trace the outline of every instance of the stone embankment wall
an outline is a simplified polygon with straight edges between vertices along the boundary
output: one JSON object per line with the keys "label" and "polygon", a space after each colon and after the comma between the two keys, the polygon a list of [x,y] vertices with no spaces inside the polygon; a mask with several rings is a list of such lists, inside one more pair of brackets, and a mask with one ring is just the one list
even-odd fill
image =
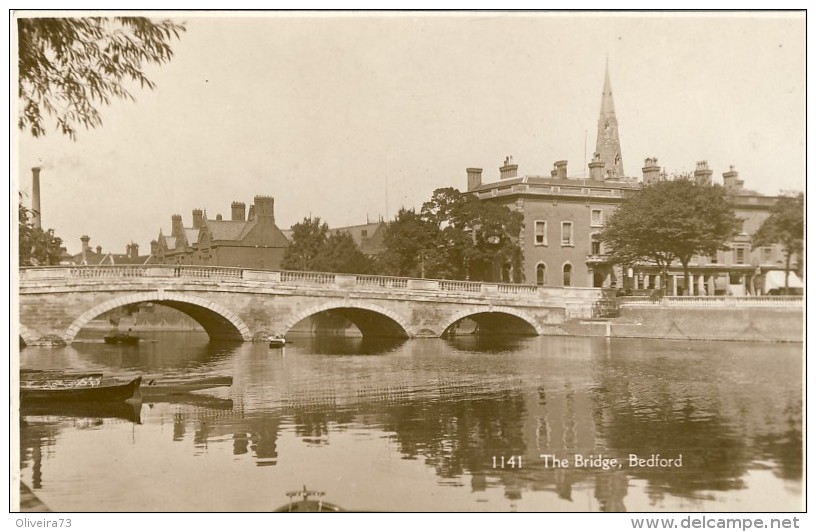
{"label": "stone embankment wall", "polygon": [[751,307],[739,308],[681,308],[655,306],[651,307],[622,307],[619,317],[601,321],[577,320],[560,325],[566,335],[596,336],[704,340],[787,342],[802,342],[804,337],[804,315],[802,307],[762,308]]}

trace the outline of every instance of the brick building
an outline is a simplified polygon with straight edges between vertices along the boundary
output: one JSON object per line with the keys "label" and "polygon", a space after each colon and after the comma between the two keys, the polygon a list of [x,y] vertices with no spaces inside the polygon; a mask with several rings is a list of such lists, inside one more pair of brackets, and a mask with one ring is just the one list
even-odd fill
{"label": "brick building", "polygon": [[[481,200],[499,203],[524,214],[524,228],[520,238],[524,256],[522,277],[524,282],[550,286],[617,287],[639,291],[661,287],[657,267],[644,264],[623,271],[611,263],[597,235],[623,198],[638,192],[642,184],[666,178],[655,158],[646,158],[641,177],[625,177],[608,67],[605,74],[595,153],[589,165],[589,178],[568,176],[567,161],[556,161],[550,175],[518,175],[518,165],[508,156],[499,170],[499,181],[482,183],[482,168],[467,168],[467,189]],[[718,252],[717,257],[696,257],[691,264],[690,290],[685,290],[682,268],[678,262],[670,268],[668,294],[730,294],[762,293],[766,272],[784,270],[784,255],[780,245],[751,249],[750,237],[759,227],[777,198],[746,189],[733,166],[723,174],[722,183],[729,192],[738,218],[743,219],[742,229],[728,244],[730,250]],[[694,177],[699,181],[712,182],[712,171],[705,160],[697,163]],[[515,277],[507,267],[504,272],[506,282]]]}
{"label": "brick building", "polygon": [[275,270],[279,268],[289,242],[275,223],[274,212],[274,199],[269,196],[256,196],[247,214],[245,202],[231,202],[231,220],[223,220],[219,214],[214,220],[208,219],[205,211],[196,208],[192,212],[192,226],[184,227],[181,214],[172,215],[170,233],[166,236],[161,229],[158,239],[151,242],[152,253],[160,264],[189,264]]}

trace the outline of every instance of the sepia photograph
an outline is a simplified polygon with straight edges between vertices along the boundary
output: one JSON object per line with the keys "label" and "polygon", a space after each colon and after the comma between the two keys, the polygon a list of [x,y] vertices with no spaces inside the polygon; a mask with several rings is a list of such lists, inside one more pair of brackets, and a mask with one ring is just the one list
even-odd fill
{"label": "sepia photograph", "polygon": [[806,11],[11,11],[10,209],[17,209],[17,231],[11,230],[10,503],[18,528],[52,513],[256,513],[261,512],[664,513],[674,521],[659,527],[627,517],[628,528],[694,528],[694,519],[713,529],[719,513],[767,512],[756,528],[781,528],[804,510]]}

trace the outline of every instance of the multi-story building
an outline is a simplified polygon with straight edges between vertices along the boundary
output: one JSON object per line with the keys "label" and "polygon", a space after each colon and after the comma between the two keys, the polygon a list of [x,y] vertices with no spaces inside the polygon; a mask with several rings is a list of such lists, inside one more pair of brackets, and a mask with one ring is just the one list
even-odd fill
{"label": "multi-story building", "polygon": [[[609,73],[607,68],[598,123],[596,150],[588,166],[589,178],[568,176],[566,160],[556,161],[550,175],[518,175],[518,165],[508,156],[499,170],[499,181],[482,183],[482,168],[467,168],[467,190],[482,200],[496,202],[524,213],[524,228],[520,236],[524,257],[522,277],[524,282],[550,286],[615,287],[634,291],[661,288],[658,267],[642,264],[623,270],[611,262],[598,235],[621,201],[646,183],[666,178],[656,158],[646,158],[641,177],[625,177]],[[719,251],[716,257],[696,257],[691,264],[690,288],[685,289],[682,268],[679,263],[670,268],[669,286],[664,287],[667,294],[727,294],[762,293],[767,272],[784,270],[784,253],[779,245],[751,249],[750,237],[759,227],[777,198],[746,189],[733,166],[723,174],[723,183],[733,203],[737,217],[743,220],[741,231],[728,242],[729,251]],[[713,172],[705,161],[697,162],[694,179],[710,183]],[[518,277],[505,271],[506,281]]]}
{"label": "multi-story building", "polygon": [[158,239],[151,242],[151,251],[159,264],[188,264],[266,269],[279,269],[289,242],[275,223],[274,212],[274,198],[267,196],[256,196],[247,214],[245,202],[235,202],[231,203],[231,220],[224,220],[220,214],[210,221],[203,209],[192,210],[192,227],[184,227],[181,215],[172,215],[170,235],[166,235],[160,230]]}

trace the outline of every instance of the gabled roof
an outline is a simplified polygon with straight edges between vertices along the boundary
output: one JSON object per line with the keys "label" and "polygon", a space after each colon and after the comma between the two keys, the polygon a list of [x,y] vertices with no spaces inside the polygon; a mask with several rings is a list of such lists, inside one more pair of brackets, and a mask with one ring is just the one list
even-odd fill
{"label": "gabled roof", "polygon": [[186,240],[189,245],[193,245],[197,243],[200,229],[196,228],[184,228],[184,232]]}
{"label": "gabled roof", "polygon": [[255,220],[249,222],[243,221],[211,220],[206,220],[206,227],[209,228],[213,240],[239,240],[255,225]]}

